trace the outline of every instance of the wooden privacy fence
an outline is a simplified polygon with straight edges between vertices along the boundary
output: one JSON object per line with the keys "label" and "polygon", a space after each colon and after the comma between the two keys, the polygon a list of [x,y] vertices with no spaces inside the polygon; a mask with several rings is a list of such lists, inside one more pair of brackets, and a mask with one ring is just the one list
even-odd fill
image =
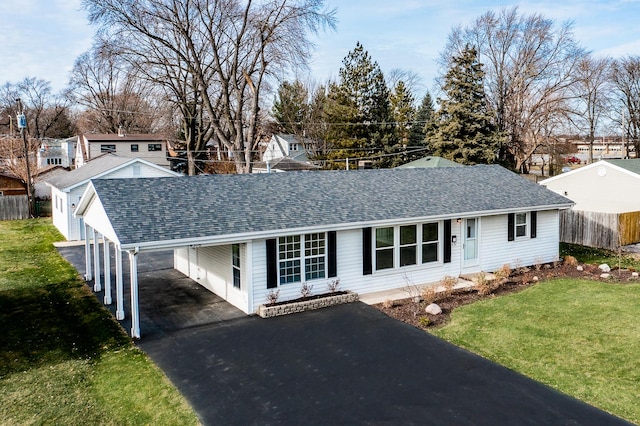
{"label": "wooden privacy fence", "polygon": [[640,242],[640,212],[614,213],[607,213],[572,210],[562,210],[560,214],[560,241],[564,242],[614,250],[621,246]]}
{"label": "wooden privacy fence", "polygon": [[12,220],[29,218],[29,207],[27,195],[14,195],[12,196],[0,196],[0,220]]}

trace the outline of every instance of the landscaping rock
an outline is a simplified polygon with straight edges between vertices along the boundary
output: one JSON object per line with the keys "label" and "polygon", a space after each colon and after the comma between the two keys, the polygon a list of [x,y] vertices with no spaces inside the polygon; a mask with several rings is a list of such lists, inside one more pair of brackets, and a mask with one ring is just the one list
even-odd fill
{"label": "landscaping rock", "polygon": [[532,281],[536,282],[539,281],[539,277],[538,276],[534,276],[532,279]]}
{"label": "landscaping rock", "polygon": [[600,276],[600,278],[606,279],[610,278],[611,274],[607,273],[602,273]]}
{"label": "landscaping rock", "polygon": [[638,278],[639,274],[638,272],[632,272],[631,276],[633,277],[631,278]]}
{"label": "landscaping rock", "polygon": [[602,264],[598,267],[602,272],[607,273],[608,273],[612,270],[611,269],[608,264]]}
{"label": "landscaping rock", "polygon": [[576,268],[577,271],[584,271],[584,267],[580,265],[579,264]]}
{"label": "landscaping rock", "polygon": [[442,313],[442,311],[438,304],[432,303],[425,308],[425,312],[429,314],[436,315],[438,315]]}

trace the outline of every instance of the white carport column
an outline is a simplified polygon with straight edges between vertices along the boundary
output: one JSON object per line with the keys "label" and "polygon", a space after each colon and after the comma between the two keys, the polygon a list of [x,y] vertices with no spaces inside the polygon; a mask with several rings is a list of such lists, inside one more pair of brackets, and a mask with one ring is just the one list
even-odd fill
{"label": "white carport column", "polygon": [[139,339],[140,337],[139,315],[138,294],[138,285],[137,262],[137,251],[129,251],[130,274],[131,306],[131,337]]}
{"label": "white carport column", "polygon": [[90,228],[87,224],[84,225],[85,229],[85,281],[91,281],[92,279],[91,251]]}
{"label": "white carport column", "polygon": [[115,314],[117,320],[122,320],[125,318],[123,302],[123,274],[122,255],[122,251],[117,247],[115,247],[116,276],[116,310]]}
{"label": "white carport column", "polygon": [[110,244],[107,238],[103,236],[104,254],[104,286],[105,290],[104,297],[104,304],[109,306],[112,302],[111,291],[111,276],[110,253]]}
{"label": "white carport column", "polygon": [[100,265],[99,254],[100,250],[99,237],[100,234],[93,228],[93,240],[94,262],[95,270],[94,291],[97,292],[101,291],[100,270]]}

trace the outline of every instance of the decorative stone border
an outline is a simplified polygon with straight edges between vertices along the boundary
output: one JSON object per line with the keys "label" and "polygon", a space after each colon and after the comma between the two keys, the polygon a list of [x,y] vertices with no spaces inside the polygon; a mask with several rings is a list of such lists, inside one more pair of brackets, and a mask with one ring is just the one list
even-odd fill
{"label": "decorative stone border", "polygon": [[323,308],[326,307],[358,301],[359,297],[357,293],[347,292],[348,293],[338,295],[322,297],[305,301],[300,301],[289,303],[284,303],[273,306],[259,305],[257,313],[260,317],[265,318],[284,315]]}

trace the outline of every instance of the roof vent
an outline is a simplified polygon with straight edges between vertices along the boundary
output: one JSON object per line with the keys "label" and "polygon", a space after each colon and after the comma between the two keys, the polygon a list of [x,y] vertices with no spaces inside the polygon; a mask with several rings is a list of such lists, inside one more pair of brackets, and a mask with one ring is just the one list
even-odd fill
{"label": "roof vent", "polygon": [[118,136],[120,137],[124,137],[126,136],[124,130],[123,126],[121,124],[118,129]]}

